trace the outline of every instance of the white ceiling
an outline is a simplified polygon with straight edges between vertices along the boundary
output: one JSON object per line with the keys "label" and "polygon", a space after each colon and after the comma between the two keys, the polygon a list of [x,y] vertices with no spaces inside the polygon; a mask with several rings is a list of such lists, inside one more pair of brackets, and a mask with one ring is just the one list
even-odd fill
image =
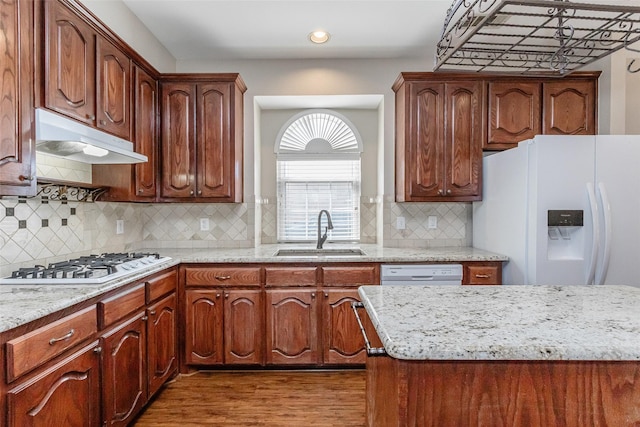
{"label": "white ceiling", "polygon": [[[454,0],[123,0],[124,4],[138,17],[178,61],[193,60],[270,59],[387,58],[432,60],[447,10]],[[328,31],[332,38],[326,45],[316,45],[307,40],[308,33],[320,29]],[[640,0],[574,0],[578,2],[640,6]]]}
{"label": "white ceiling", "polygon": [[[447,10],[453,0],[186,0],[123,0],[126,5],[138,17],[177,60],[265,59],[360,58],[433,58],[434,47],[439,37]],[[331,39],[326,45],[315,45],[308,40],[308,33],[321,29],[331,33]]]}

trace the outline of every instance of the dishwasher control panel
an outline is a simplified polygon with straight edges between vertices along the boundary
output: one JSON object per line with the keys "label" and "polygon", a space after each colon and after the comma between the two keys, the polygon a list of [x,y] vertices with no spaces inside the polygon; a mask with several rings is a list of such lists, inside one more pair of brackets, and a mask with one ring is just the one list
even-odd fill
{"label": "dishwasher control panel", "polygon": [[383,264],[381,267],[381,285],[461,285],[463,270],[461,264]]}

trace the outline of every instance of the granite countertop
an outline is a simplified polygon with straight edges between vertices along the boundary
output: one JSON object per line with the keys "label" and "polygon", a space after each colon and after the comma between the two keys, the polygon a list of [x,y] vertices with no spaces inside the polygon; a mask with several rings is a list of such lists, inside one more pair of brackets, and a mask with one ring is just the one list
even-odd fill
{"label": "granite countertop", "polygon": [[252,248],[239,248],[200,249],[194,248],[182,249],[176,248],[170,249],[154,248],[145,250],[158,252],[162,255],[180,259],[182,263],[249,263],[253,262],[266,263],[319,262],[452,262],[475,261],[507,261],[509,257],[487,251],[470,247],[412,248],[393,248],[383,247],[373,244],[344,245],[336,244],[325,244],[325,249],[361,248],[365,255],[359,256],[348,256],[314,257],[302,256],[298,257],[290,256],[283,257],[275,255],[278,250],[283,248],[290,249],[302,248],[315,249],[315,245],[287,244],[270,244]]}
{"label": "granite countertop", "polygon": [[640,317],[637,312],[640,305],[640,288],[627,286],[390,286],[362,286],[358,291],[388,355],[397,359],[416,360],[640,360]]}
{"label": "granite countertop", "polygon": [[[137,280],[161,270],[182,263],[243,263],[342,262],[420,262],[493,261],[506,261],[508,257],[472,248],[462,247],[422,249],[383,248],[376,245],[358,245],[366,254],[362,256],[334,257],[278,257],[274,255],[280,248],[308,248],[312,245],[265,245],[255,248],[233,249],[211,249],[145,248],[145,251],[157,252],[172,259],[164,263],[157,264],[136,274],[102,284],[46,285],[0,285],[0,332],[4,332],[47,315],[87,300]],[[342,248],[351,246],[327,244],[325,248]]]}

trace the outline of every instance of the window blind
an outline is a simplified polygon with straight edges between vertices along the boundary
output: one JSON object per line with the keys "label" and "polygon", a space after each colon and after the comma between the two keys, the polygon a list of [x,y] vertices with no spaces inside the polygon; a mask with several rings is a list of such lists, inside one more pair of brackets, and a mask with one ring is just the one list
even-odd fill
{"label": "window blind", "polygon": [[[316,241],[317,237],[317,224],[319,212],[324,208],[330,212],[334,229],[328,231],[328,241],[358,241],[360,237],[360,215],[359,211],[360,189],[360,160],[342,160],[311,159],[307,160],[277,160],[278,211],[277,240],[291,242]],[[327,223],[323,215],[321,230],[323,234]]]}

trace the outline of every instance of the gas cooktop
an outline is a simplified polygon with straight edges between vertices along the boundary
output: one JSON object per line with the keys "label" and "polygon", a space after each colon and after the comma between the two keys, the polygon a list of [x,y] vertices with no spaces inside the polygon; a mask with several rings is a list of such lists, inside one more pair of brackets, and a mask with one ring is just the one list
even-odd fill
{"label": "gas cooktop", "polygon": [[157,253],[149,253],[138,252],[134,253],[105,253],[98,255],[88,255],[66,261],[52,263],[47,266],[39,265],[19,269],[12,272],[11,276],[0,279],[0,284],[56,284],[63,285],[86,284],[99,284],[131,274],[156,264],[170,260],[170,257],[162,257]]}

